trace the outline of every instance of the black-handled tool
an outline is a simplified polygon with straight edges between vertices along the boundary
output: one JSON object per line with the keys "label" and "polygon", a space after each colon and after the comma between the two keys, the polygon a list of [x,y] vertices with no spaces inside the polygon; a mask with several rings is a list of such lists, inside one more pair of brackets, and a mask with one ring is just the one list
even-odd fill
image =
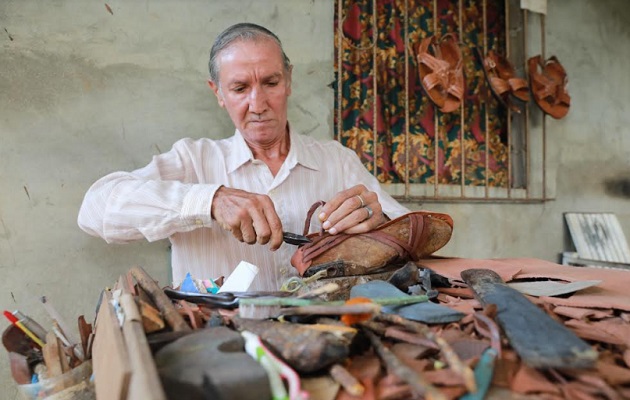
{"label": "black-handled tool", "polygon": [[294,245],[302,245],[313,242],[312,241],[312,240],[306,236],[293,233],[289,232],[283,232],[283,241],[286,243]]}

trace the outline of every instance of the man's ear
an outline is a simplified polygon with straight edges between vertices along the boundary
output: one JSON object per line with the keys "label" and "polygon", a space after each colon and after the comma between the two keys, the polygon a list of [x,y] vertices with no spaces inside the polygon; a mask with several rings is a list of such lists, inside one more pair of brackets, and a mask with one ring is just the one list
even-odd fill
{"label": "man's ear", "polygon": [[286,79],[287,81],[286,85],[287,89],[287,96],[290,96],[292,91],[292,86],[291,88],[292,82],[292,73],[293,65],[289,65],[288,72],[287,70],[287,75]]}
{"label": "man's ear", "polygon": [[217,98],[219,106],[223,108],[224,108],[224,101],[219,86],[212,81],[208,79],[208,83],[213,92]]}

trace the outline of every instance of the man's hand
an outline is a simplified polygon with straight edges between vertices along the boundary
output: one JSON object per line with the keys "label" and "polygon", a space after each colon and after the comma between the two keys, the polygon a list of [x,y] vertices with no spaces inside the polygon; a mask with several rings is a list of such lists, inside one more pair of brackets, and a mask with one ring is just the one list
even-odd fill
{"label": "man's hand", "polygon": [[363,185],[358,185],[338,193],[323,206],[321,212],[318,217],[322,223],[322,227],[331,234],[344,233],[353,234],[367,232],[384,223],[387,219],[382,211],[382,207],[375,192],[370,191]]}
{"label": "man's hand", "polygon": [[251,244],[270,244],[270,249],[275,252],[283,242],[282,229],[282,224],[275,210],[273,202],[268,196],[256,194],[237,189],[228,188],[222,185],[216,192],[212,202],[212,217],[225,229],[231,232],[239,241]]}

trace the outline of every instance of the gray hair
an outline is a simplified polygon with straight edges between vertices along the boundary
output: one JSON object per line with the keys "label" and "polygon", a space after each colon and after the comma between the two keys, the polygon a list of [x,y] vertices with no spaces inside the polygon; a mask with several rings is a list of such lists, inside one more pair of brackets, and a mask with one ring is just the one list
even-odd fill
{"label": "gray hair", "polygon": [[239,23],[231,26],[218,35],[214,42],[210,52],[210,56],[208,65],[211,82],[219,83],[219,67],[217,63],[217,58],[221,52],[235,42],[241,40],[254,41],[262,39],[271,39],[278,45],[282,53],[284,67],[287,72],[291,67],[290,61],[283,49],[280,39],[273,33],[264,27],[251,23]]}

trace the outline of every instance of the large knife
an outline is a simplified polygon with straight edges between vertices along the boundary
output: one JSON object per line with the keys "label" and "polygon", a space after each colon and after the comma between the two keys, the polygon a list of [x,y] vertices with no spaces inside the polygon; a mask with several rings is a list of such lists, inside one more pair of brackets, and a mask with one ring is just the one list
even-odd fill
{"label": "large knife", "polygon": [[469,269],[461,272],[462,278],[473,291],[482,305],[495,304],[497,308],[497,320],[508,339],[510,344],[525,363],[534,368],[592,368],[597,360],[598,352],[563,325],[556,321],[530,301],[518,291],[505,284],[496,272],[486,269]]}

